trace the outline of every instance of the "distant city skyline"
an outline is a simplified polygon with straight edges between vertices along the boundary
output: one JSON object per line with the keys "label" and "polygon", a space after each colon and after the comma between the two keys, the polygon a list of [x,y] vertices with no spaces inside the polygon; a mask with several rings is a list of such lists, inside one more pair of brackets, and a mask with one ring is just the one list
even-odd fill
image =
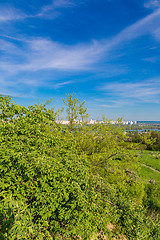
{"label": "distant city skyline", "polygon": [[60,108],[63,104],[62,98],[64,98],[66,93],[74,93],[81,101],[85,100],[91,119],[102,119],[102,115],[114,120],[122,116],[124,120],[141,121],[160,121],[160,0],[154,0],[48,0],[44,1],[40,0],[29,1],[19,0],[15,1],[7,0],[1,0],[0,5],[0,94],[11,95],[16,102],[25,106],[53,98],[53,105],[56,109]]}

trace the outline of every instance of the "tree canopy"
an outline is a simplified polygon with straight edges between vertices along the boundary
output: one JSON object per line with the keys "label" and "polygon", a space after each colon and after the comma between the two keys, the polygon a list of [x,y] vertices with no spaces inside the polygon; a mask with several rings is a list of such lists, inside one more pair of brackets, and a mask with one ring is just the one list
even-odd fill
{"label": "tree canopy", "polygon": [[87,112],[87,108],[84,107],[85,101],[81,102],[78,99],[74,94],[66,94],[65,100],[64,98],[63,101],[66,107],[67,118],[69,122],[69,125],[72,132],[73,128],[73,125],[80,122],[80,119],[82,124],[89,116],[89,114]]}

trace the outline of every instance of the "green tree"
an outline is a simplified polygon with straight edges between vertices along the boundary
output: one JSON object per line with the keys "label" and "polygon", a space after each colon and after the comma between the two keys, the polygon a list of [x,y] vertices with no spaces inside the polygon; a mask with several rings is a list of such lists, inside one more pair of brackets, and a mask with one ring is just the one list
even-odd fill
{"label": "green tree", "polygon": [[87,108],[84,107],[85,101],[81,102],[83,103],[79,103],[79,107],[78,111],[79,109],[79,114],[82,121],[83,123],[89,116],[89,114],[87,112]]}
{"label": "green tree", "polygon": [[73,130],[74,124],[75,124],[79,123],[80,117],[82,121],[83,121],[88,118],[87,108],[84,108],[85,101],[81,102],[78,99],[75,95],[71,94],[66,94],[66,97],[63,101],[66,107],[67,119],[69,122],[69,126],[71,131]]}

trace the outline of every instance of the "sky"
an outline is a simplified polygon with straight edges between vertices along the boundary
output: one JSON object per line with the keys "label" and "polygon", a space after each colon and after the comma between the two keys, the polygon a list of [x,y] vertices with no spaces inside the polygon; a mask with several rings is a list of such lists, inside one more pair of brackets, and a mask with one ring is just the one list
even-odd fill
{"label": "sky", "polygon": [[63,105],[62,99],[69,93],[76,94],[76,97],[81,101],[85,100],[86,106],[91,119],[101,119],[103,114],[110,119],[115,120],[121,116],[125,120],[147,120],[160,121],[160,0],[42,0],[0,0],[0,94],[12,96],[14,101],[19,104],[26,106],[53,98],[53,105],[57,109]]}

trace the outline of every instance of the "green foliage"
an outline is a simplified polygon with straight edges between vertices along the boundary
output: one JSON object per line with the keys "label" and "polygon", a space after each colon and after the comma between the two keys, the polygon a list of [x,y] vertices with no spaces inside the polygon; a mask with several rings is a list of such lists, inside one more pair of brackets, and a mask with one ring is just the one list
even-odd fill
{"label": "green foliage", "polygon": [[[84,102],[81,103],[69,94],[64,101],[67,106],[68,118],[70,121],[70,128],[56,123],[57,112],[52,109],[47,108],[48,102],[27,107],[17,105],[8,97],[0,96],[0,111],[1,115],[0,130],[0,239],[77,239],[80,237],[83,239],[91,239],[94,233],[100,232],[111,238],[122,233],[126,235],[128,239],[146,239],[146,235],[153,239],[159,237],[159,219],[154,222],[151,217],[146,217],[146,212],[142,205],[145,194],[145,187],[136,174],[138,166],[138,160],[134,153],[130,152],[125,146],[128,137],[121,126],[121,119],[117,125],[110,124],[109,121],[104,119],[104,124],[94,124],[93,126],[79,125],[73,130],[74,120],[80,115],[83,120],[87,114],[84,106]],[[113,222],[116,226],[116,232],[112,233],[107,227],[108,222]],[[143,222],[143,229],[141,222]]]}
{"label": "green foliage", "polygon": [[147,240],[150,239],[152,240],[159,239],[160,233],[160,220],[158,217],[154,217],[154,221],[148,216],[146,216],[146,211],[142,206],[138,206],[134,203],[130,201],[125,202],[127,201],[123,198],[123,202],[119,201],[120,205],[123,210],[119,209],[118,212],[118,217],[116,220],[117,224],[121,226],[122,231],[124,232],[128,239],[132,240],[141,239]]}
{"label": "green foliage", "polygon": [[145,193],[146,191],[146,197],[144,198],[144,202],[145,206],[147,206],[152,209],[159,210],[160,212],[160,186],[156,184],[148,184],[150,185],[146,185]]}
{"label": "green foliage", "polygon": [[151,134],[152,138],[156,139],[155,140],[155,142],[152,146],[148,146],[148,148],[149,150],[158,151],[160,150],[160,132],[156,131],[152,131]]}
{"label": "green foliage", "polygon": [[[84,108],[85,101],[81,102],[75,96],[71,94],[66,95],[66,97],[63,101],[66,107],[67,118],[69,122],[69,126],[71,131],[73,130],[73,125],[78,123],[79,121],[81,118],[82,124],[88,117],[87,108]],[[80,119],[78,118],[80,117]]]}
{"label": "green foliage", "polygon": [[67,114],[67,118],[69,122],[70,126],[70,129],[73,130],[73,125],[76,120],[77,120],[78,116],[78,98],[74,98],[71,94],[67,94],[69,95],[66,95],[66,99],[63,99],[63,101],[67,108],[66,110]]}
{"label": "green foliage", "polygon": [[46,239],[58,238],[64,236],[68,237],[81,235],[83,237],[89,236],[92,232],[96,232],[100,229],[101,215],[102,210],[97,210],[97,204],[98,196],[94,190],[94,179],[90,175],[85,159],[80,157],[73,145],[73,138],[72,133],[62,131],[61,127],[55,123],[54,118],[55,114],[53,110],[47,110],[45,105],[34,105],[23,109],[25,113],[18,115],[15,119],[8,115],[10,121],[0,121],[0,140],[1,144],[0,153],[0,172],[1,182],[0,186],[1,192],[0,197],[1,201],[0,203],[1,239],[15,239],[15,235],[19,239],[43,239],[45,235]]}
{"label": "green foliage", "polygon": [[87,108],[84,108],[85,101],[81,102],[79,102],[79,108],[78,109],[80,117],[83,123],[89,116],[89,114],[87,112]]}
{"label": "green foliage", "polygon": [[142,132],[134,131],[136,132],[129,132],[127,133],[128,137],[128,142],[136,143],[137,144],[135,149],[139,149],[156,150],[160,150],[160,133],[157,131]]}
{"label": "green foliage", "polygon": [[116,126],[112,124],[105,124],[97,124],[90,126],[89,130],[87,126],[82,128],[80,132],[77,132],[77,148],[81,154],[84,153],[87,157],[88,161],[92,174],[98,174],[106,181],[112,185],[116,186],[116,189],[119,195],[124,196],[129,199],[133,199],[138,202],[141,203],[144,195],[144,187],[142,183],[138,181],[138,177],[135,172],[137,168],[137,158],[128,150],[124,148],[123,144],[126,140],[126,136],[120,125]]}

